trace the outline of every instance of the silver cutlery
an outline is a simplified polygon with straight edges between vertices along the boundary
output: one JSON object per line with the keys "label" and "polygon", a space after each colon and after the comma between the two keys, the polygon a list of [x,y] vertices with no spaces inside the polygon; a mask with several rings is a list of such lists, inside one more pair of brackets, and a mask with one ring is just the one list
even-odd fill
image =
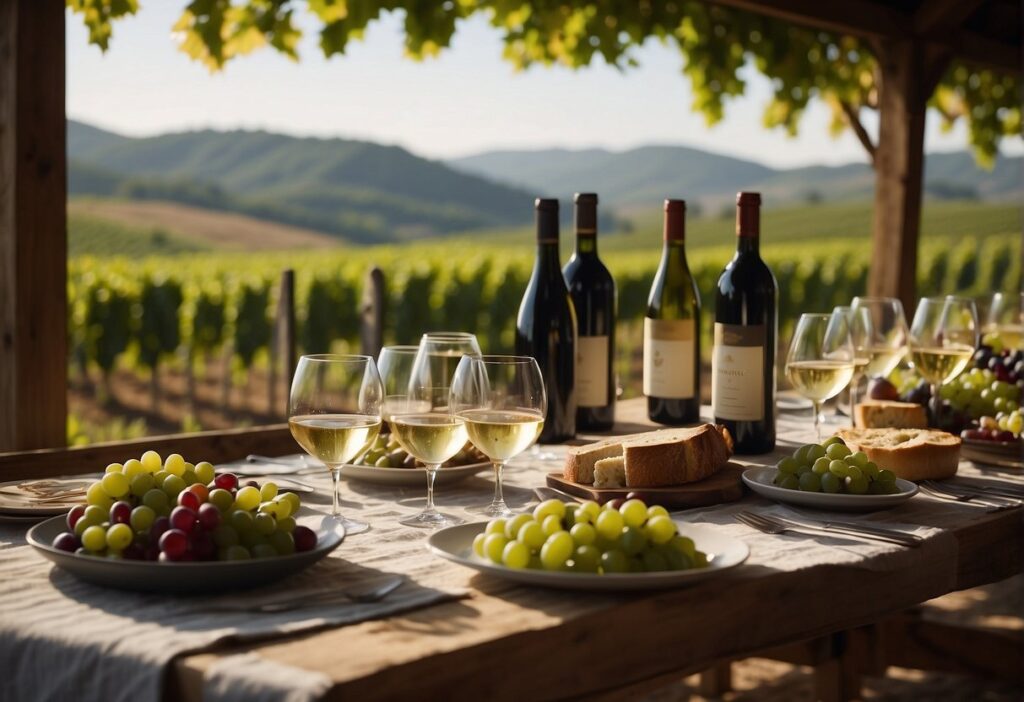
{"label": "silver cutlery", "polygon": [[995,494],[989,495],[955,489],[947,485],[940,485],[932,481],[923,481],[919,486],[921,490],[932,497],[1001,510],[1017,507],[1024,503],[1017,499],[1005,497]]}
{"label": "silver cutlery", "polygon": [[377,581],[369,586],[365,585],[344,590],[297,596],[293,595],[283,599],[255,604],[240,603],[214,606],[217,611],[249,612],[256,613],[275,613],[293,611],[293,610],[349,602],[361,604],[375,603],[383,599],[406,581],[405,576],[398,575],[381,581]]}
{"label": "silver cutlery", "polygon": [[581,498],[566,492],[547,486],[534,488],[534,493],[538,500],[542,502],[549,499],[566,499],[577,504],[581,502]]}
{"label": "silver cutlery", "polygon": [[919,536],[883,528],[868,524],[838,521],[803,521],[745,511],[736,514],[738,520],[762,532],[770,534],[780,534],[786,532],[836,533],[871,540],[878,540],[906,547],[919,547],[924,540]]}
{"label": "silver cutlery", "polygon": [[1015,488],[1014,486],[994,485],[980,485],[965,483],[954,483],[950,482],[944,483],[929,480],[924,482],[935,489],[949,488],[952,491],[958,491],[966,493],[976,494],[983,497],[997,497],[1017,501],[1024,505],[1024,489]]}

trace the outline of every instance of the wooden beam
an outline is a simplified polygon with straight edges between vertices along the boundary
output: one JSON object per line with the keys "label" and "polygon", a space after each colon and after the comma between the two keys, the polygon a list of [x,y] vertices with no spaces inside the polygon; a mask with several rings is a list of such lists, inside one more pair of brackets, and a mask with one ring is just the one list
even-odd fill
{"label": "wooden beam", "polygon": [[917,9],[913,16],[913,25],[915,33],[922,36],[942,32],[948,32],[962,25],[978,8],[985,0],[928,0]]}
{"label": "wooden beam", "polygon": [[63,0],[0,0],[0,450],[62,446],[66,440],[67,376],[66,221],[65,8]]}

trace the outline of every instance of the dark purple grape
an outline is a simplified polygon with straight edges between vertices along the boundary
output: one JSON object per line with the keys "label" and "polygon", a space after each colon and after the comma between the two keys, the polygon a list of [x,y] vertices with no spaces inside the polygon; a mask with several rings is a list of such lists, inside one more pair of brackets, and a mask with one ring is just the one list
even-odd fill
{"label": "dark purple grape", "polygon": [[127,501],[118,501],[111,506],[109,515],[111,524],[129,524],[132,507]]}
{"label": "dark purple grape", "polygon": [[223,473],[216,476],[214,480],[214,484],[221,489],[230,490],[236,489],[238,485],[238,481],[237,476],[232,473]]}
{"label": "dark purple grape", "polygon": [[211,531],[217,527],[221,521],[221,517],[219,509],[211,503],[205,503],[199,507],[198,514],[198,518],[200,523],[204,529]]}
{"label": "dark purple grape", "polygon": [[300,552],[309,551],[316,547],[317,535],[313,530],[307,527],[299,525],[295,527],[292,533],[295,544],[296,551]]}
{"label": "dark purple grape", "polygon": [[989,370],[995,371],[998,366],[999,368],[1002,364],[1002,358],[995,356],[991,356],[988,361],[986,365]]}
{"label": "dark purple grape", "polygon": [[76,505],[67,513],[66,521],[68,528],[73,531],[76,523],[84,514],[86,506],[84,505]]}
{"label": "dark purple grape", "polygon": [[257,489],[260,489],[260,485],[257,481],[253,480],[252,480],[245,482],[245,487],[253,487]]}
{"label": "dark purple grape", "polygon": [[200,561],[211,560],[215,557],[217,549],[216,545],[211,536],[206,531],[198,531],[192,535],[190,540],[191,546],[191,552],[195,557],[195,559]]}
{"label": "dark purple grape", "polygon": [[177,529],[170,529],[161,536],[159,544],[162,553],[161,556],[173,561],[183,560],[188,550],[189,540],[185,532]]}
{"label": "dark purple grape", "polygon": [[151,543],[156,543],[163,534],[165,532],[170,529],[170,522],[168,517],[164,516],[160,516],[155,519],[150,530],[150,537]]}
{"label": "dark purple grape", "polygon": [[183,506],[178,506],[170,513],[170,524],[173,529],[177,529],[187,534],[192,532],[195,527],[197,519],[197,515],[195,511]]}
{"label": "dark purple grape", "polygon": [[990,347],[986,346],[980,346],[974,355],[974,363],[976,368],[984,369],[988,367],[989,360],[992,356],[992,351]]}
{"label": "dark purple grape", "polygon": [[129,560],[143,560],[145,557],[145,550],[136,543],[131,544],[122,551],[122,558]]}
{"label": "dark purple grape", "polygon": [[82,546],[79,539],[75,534],[68,532],[63,532],[55,537],[52,543],[53,547],[63,551],[73,553]]}
{"label": "dark purple grape", "polygon": [[993,440],[1001,442],[1007,442],[1014,441],[1016,437],[1015,437],[1013,433],[1007,430],[993,430]]}

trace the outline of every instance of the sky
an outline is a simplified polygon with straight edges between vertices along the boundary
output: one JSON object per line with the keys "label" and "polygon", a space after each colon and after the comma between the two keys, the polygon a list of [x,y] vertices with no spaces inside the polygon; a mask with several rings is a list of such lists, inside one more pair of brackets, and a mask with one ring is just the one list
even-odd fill
{"label": "sky", "polygon": [[[117,21],[108,53],[89,44],[79,17],[67,12],[67,115],[123,134],[138,136],[193,129],[260,129],[302,136],[345,137],[400,145],[423,157],[443,159],[497,149],[581,148],[598,147],[619,150],[652,143],[690,146],[783,168],[867,161],[863,148],[849,130],[835,140],[828,134],[829,112],[819,102],[807,110],[796,138],[762,127],[761,116],[771,90],[767,80],[749,69],[747,94],[728,103],[724,121],[708,128],[702,115],[690,111],[692,98],[678,51],[651,41],[636,53],[641,67],[623,72],[599,63],[582,70],[536,67],[518,73],[502,59],[500,35],[479,18],[460,24],[451,47],[438,58],[416,62],[403,57],[400,17],[388,16],[370,28],[363,41],[352,41],[346,55],[326,60],[317,45],[316,28],[307,22],[298,64],[268,48],[235,60],[215,75],[179,51],[170,30],[185,4],[185,0],[143,0],[138,16]],[[944,135],[934,113],[927,120],[926,151],[948,151],[966,148],[966,131],[961,125]],[[1004,140],[1004,153],[1024,153],[1022,139]],[[873,135],[878,125],[869,114],[865,124]]]}

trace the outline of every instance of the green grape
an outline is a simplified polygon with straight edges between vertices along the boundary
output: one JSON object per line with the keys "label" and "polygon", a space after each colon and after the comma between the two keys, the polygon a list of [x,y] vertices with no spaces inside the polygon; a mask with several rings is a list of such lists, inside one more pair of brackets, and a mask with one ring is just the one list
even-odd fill
{"label": "green grape", "polygon": [[622,515],[616,510],[609,509],[607,510],[601,510],[594,523],[595,528],[599,534],[610,540],[617,538],[622,532],[624,521]]}
{"label": "green grape", "polygon": [[262,501],[271,501],[278,495],[278,487],[275,483],[267,481],[260,487],[260,496]]}
{"label": "green grape", "polygon": [[836,443],[827,447],[826,454],[832,460],[843,459],[850,455],[851,453],[850,449],[843,443]]}
{"label": "green grape", "polygon": [[484,542],[488,534],[482,532],[474,537],[472,548],[474,554],[482,558],[485,556],[484,549]]}
{"label": "green grape", "polygon": [[575,548],[572,556],[573,562],[573,571],[589,573],[596,573],[600,564],[601,556],[601,552],[595,547],[591,545],[582,545]]}
{"label": "green grape", "polygon": [[870,481],[868,485],[868,493],[874,495],[882,495],[887,494],[887,488],[888,484],[880,482],[876,480],[874,481]]}
{"label": "green grape", "polygon": [[642,556],[642,562],[644,571],[649,572],[656,572],[668,570],[668,564],[664,556],[659,552],[655,550],[646,550]]}
{"label": "green grape", "polygon": [[597,531],[592,525],[584,523],[573,525],[569,532],[573,539],[574,543],[578,546],[593,545],[597,538]]}
{"label": "green grape", "polygon": [[176,500],[178,494],[184,490],[187,486],[185,482],[180,476],[174,475],[170,475],[163,481],[162,489],[172,500]]}
{"label": "green grape", "polygon": [[182,479],[187,486],[199,483],[199,479],[197,475],[191,470],[186,469],[181,476]]}
{"label": "green grape", "polygon": [[808,464],[801,464],[798,468],[796,474],[796,478],[806,473],[812,472],[812,466]]}
{"label": "green grape", "polygon": [[122,472],[131,481],[136,475],[145,474],[152,476],[137,459],[130,459],[124,463]]}
{"label": "green grape", "polygon": [[278,495],[273,501],[275,507],[272,513],[279,520],[291,516],[292,512],[292,502],[281,495]]}
{"label": "green grape", "polygon": [[1013,413],[1007,421],[1007,430],[1019,436],[1024,430],[1024,415],[1017,413]]}
{"label": "green grape", "polygon": [[669,517],[661,516],[657,516],[648,521],[644,528],[644,533],[651,542],[655,544],[664,544],[669,542],[676,532],[676,525]]}
{"label": "green grape", "polygon": [[629,556],[636,556],[642,553],[648,546],[648,539],[643,530],[636,527],[627,527],[622,530],[620,542],[621,548],[624,553]]}
{"label": "green grape", "polygon": [[211,490],[208,497],[208,501],[216,506],[222,513],[227,511],[230,507],[234,500],[234,499],[230,492],[224,489],[216,488]]}
{"label": "green grape", "polygon": [[618,549],[612,549],[602,553],[600,559],[600,565],[604,573],[623,573],[629,571],[629,560],[625,553]]}
{"label": "green grape", "polygon": [[141,456],[141,462],[144,468],[153,474],[162,468],[163,462],[160,456],[156,451],[148,450]]}
{"label": "green grape", "polygon": [[270,545],[266,536],[260,534],[254,530],[252,530],[245,532],[240,532],[240,543],[251,550],[256,546],[260,544]]}
{"label": "green grape", "polygon": [[887,483],[891,483],[895,484],[896,476],[894,472],[890,470],[886,469],[880,469],[877,478],[879,482]]}
{"label": "green grape", "polygon": [[820,476],[822,476],[828,472],[831,461],[828,457],[823,456],[816,459],[812,467],[812,471]]}
{"label": "green grape", "polygon": [[847,491],[852,494],[861,495],[868,493],[868,479],[860,474],[859,476],[855,477],[852,476],[847,478],[845,486]]}
{"label": "green grape", "polygon": [[210,462],[203,461],[195,465],[194,470],[200,481],[206,484],[213,482],[216,476],[214,467]]}
{"label": "green grape", "polygon": [[222,523],[216,527],[212,533],[213,540],[219,547],[227,547],[239,544],[239,535],[237,530],[230,525]]}
{"label": "green grape", "polygon": [[829,467],[829,471],[840,478],[844,478],[848,476],[849,472],[849,467],[847,463],[840,459],[835,459],[830,462]]}
{"label": "green grape", "polygon": [[255,531],[264,536],[268,536],[276,530],[276,521],[271,515],[264,513],[257,513],[253,519],[253,523]]}
{"label": "green grape", "polygon": [[277,525],[279,530],[285,531],[289,533],[293,532],[296,526],[296,522],[294,518],[290,517],[286,517],[281,519],[277,520]]}
{"label": "green grape", "polygon": [[841,445],[845,446],[841,438],[837,436],[833,436],[826,440],[821,444],[826,450],[826,455],[828,455],[828,448],[833,445]]}
{"label": "green grape", "polygon": [[811,444],[803,445],[794,452],[793,457],[799,465],[810,465],[814,459],[809,458],[809,451],[815,446]]}
{"label": "green grape", "polygon": [[109,515],[109,509],[105,509],[97,505],[89,505],[84,512],[80,520],[85,522],[88,525],[97,525],[106,521]]}
{"label": "green grape", "polygon": [[664,507],[660,505],[653,505],[648,508],[647,515],[648,519],[649,519],[655,516],[669,516],[668,510]]}
{"label": "green grape", "polygon": [[484,553],[488,559],[497,564],[501,564],[503,556],[503,552],[508,540],[503,534],[492,533],[486,535],[484,546]]}
{"label": "green grape", "polygon": [[239,545],[231,545],[226,548],[224,560],[232,561],[243,560],[248,560],[252,557],[249,551],[246,547]]}
{"label": "green grape", "polygon": [[625,526],[641,527],[648,517],[648,509],[646,505],[643,501],[636,499],[631,499],[626,501],[619,507],[619,511],[623,518]]}
{"label": "green grape", "polygon": [[576,511],[576,517],[577,521],[580,521],[581,515],[587,515],[586,521],[593,523],[595,522],[598,515],[601,511],[600,505],[596,502],[591,500],[587,500],[579,504]]}
{"label": "green grape", "polygon": [[858,467],[854,465],[849,465],[847,471],[847,477],[851,479],[855,479],[859,480],[860,478],[864,477],[862,470]]}
{"label": "green grape", "polygon": [[290,504],[291,508],[289,512],[289,516],[296,516],[301,507],[301,500],[297,493],[286,491],[278,496],[278,499],[285,500]]}
{"label": "green grape", "polygon": [[787,489],[799,489],[799,479],[794,475],[787,475],[779,484],[780,487]]}
{"label": "green grape", "polygon": [[279,504],[273,500],[260,503],[257,509],[258,512],[269,515],[276,518],[278,516],[279,508]]}
{"label": "green grape", "polygon": [[130,481],[130,490],[131,494],[137,497],[142,497],[151,489],[155,487],[155,483],[152,473],[144,472],[133,476]]}
{"label": "green grape", "polygon": [[702,568],[707,567],[708,563],[707,554],[703,552],[698,550],[695,554],[693,558],[693,567],[698,568]]}
{"label": "green grape", "polygon": [[114,462],[107,465],[104,472],[107,473],[118,473],[123,472],[124,468],[122,464]]}
{"label": "green grape", "polygon": [[277,530],[269,536],[270,544],[275,550],[278,555],[284,556],[293,554],[295,551],[294,539],[290,533],[285,531]]}
{"label": "green grape", "polygon": [[692,562],[688,556],[673,548],[666,548],[660,552],[664,557],[668,565],[668,569],[673,571],[686,570],[692,568]]}
{"label": "green grape", "polygon": [[873,479],[877,479],[879,472],[878,465],[871,461],[867,461],[865,465],[860,468],[863,474]]}
{"label": "green grape", "polygon": [[82,543],[83,547],[90,551],[97,552],[102,551],[106,546],[106,539],[107,531],[102,526],[92,525],[85,529],[81,536]]}
{"label": "green grape", "polygon": [[506,520],[499,518],[489,521],[485,529],[485,534],[500,534],[504,535],[505,531]]}
{"label": "green grape", "polygon": [[560,519],[565,515],[566,507],[564,503],[556,499],[549,499],[542,502],[534,509],[533,516],[537,521],[543,523],[547,516],[555,516]]}
{"label": "green grape", "polygon": [[165,471],[161,470],[153,474],[154,482],[154,486],[158,488],[162,488],[163,484],[166,479],[170,474]]}
{"label": "green grape", "polygon": [[843,484],[842,479],[831,472],[827,472],[821,476],[820,485],[823,492],[834,494],[840,492]]}
{"label": "green grape", "polygon": [[[177,476],[182,477],[187,469],[185,460],[180,454],[174,453],[168,456],[163,462],[163,469],[169,473]],[[143,458],[145,460],[145,454]]]}
{"label": "green grape", "polygon": [[[509,541],[505,546],[501,555],[501,562],[507,567],[517,569],[521,569],[526,567],[530,559],[530,549],[523,543],[519,541]],[[533,524],[538,524],[534,520]]]}
{"label": "green grape", "polygon": [[521,527],[517,535],[516,540],[526,545],[528,549],[535,550],[539,550],[545,542],[547,537],[541,523],[531,519]]}
{"label": "green grape", "polygon": [[863,451],[858,451],[853,453],[846,459],[848,464],[861,468],[867,465],[869,458]]}
{"label": "green grape", "polygon": [[85,521],[84,516],[75,524],[74,531],[75,535],[81,538],[85,530],[91,526],[96,526],[96,524],[89,523]]}
{"label": "green grape", "polygon": [[799,488],[801,491],[812,492],[819,492],[821,489],[821,477],[817,474],[812,472],[808,472],[801,475],[799,479]]}
{"label": "green grape", "polygon": [[533,514],[519,514],[506,521],[504,534],[507,540],[515,540],[517,537],[520,529],[529,522],[534,521],[532,515]]}
{"label": "green grape", "polygon": [[142,497],[142,504],[148,507],[158,513],[169,507],[170,502],[167,493],[160,489],[153,488],[147,491]]}
{"label": "green grape", "polygon": [[241,488],[236,494],[235,502],[239,509],[248,510],[253,510],[260,504],[260,492],[257,488],[250,486]]}
{"label": "green grape", "polygon": [[107,546],[111,549],[119,552],[131,544],[134,537],[134,534],[131,527],[125,524],[118,523],[111,526],[107,529],[106,536]]}
{"label": "green grape", "polygon": [[807,461],[812,464],[817,460],[825,456],[826,452],[826,448],[819,444],[810,444],[807,449]]}
{"label": "green grape", "polygon": [[559,531],[563,530],[561,519],[557,516],[553,514],[549,514],[544,519],[542,523],[542,528],[546,536],[549,536]]}
{"label": "green grape", "polygon": [[241,509],[232,511],[229,515],[228,520],[229,524],[233,527],[241,534],[254,530],[255,526],[253,515],[247,511]]}
{"label": "green grape", "polygon": [[102,487],[105,493],[115,499],[120,498],[128,494],[130,487],[129,479],[122,473],[106,473],[101,480]]}
{"label": "green grape", "polygon": [[676,550],[687,556],[688,559],[692,561],[696,551],[695,544],[691,538],[677,534],[670,540],[669,545]]}
{"label": "green grape", "polygon": [[251,549],[252,556],[257,559],[269,558],[273,558],[279,555],[276,549],[269,543],[256,543]]}
{"label": "green grape", "polygon": [[559,570],[564,568],[574,549],[574,542],[569,532],[560,532],[548,537],[541,549],[540,554],[542,566],[545,570]]}
{"label": "green grape", "polygon": [[153,509],[145,505],[139,505],[132,510],[129,521],[133,530],[137,531],[147,531],[156,519],[156,514]]}
{"label": "green grape", "polygon": [[563,519],[566,529],[570,528],[576,523],[575,517],[577,510],[577,504],[569,504],[565,506],[565,512]]}

